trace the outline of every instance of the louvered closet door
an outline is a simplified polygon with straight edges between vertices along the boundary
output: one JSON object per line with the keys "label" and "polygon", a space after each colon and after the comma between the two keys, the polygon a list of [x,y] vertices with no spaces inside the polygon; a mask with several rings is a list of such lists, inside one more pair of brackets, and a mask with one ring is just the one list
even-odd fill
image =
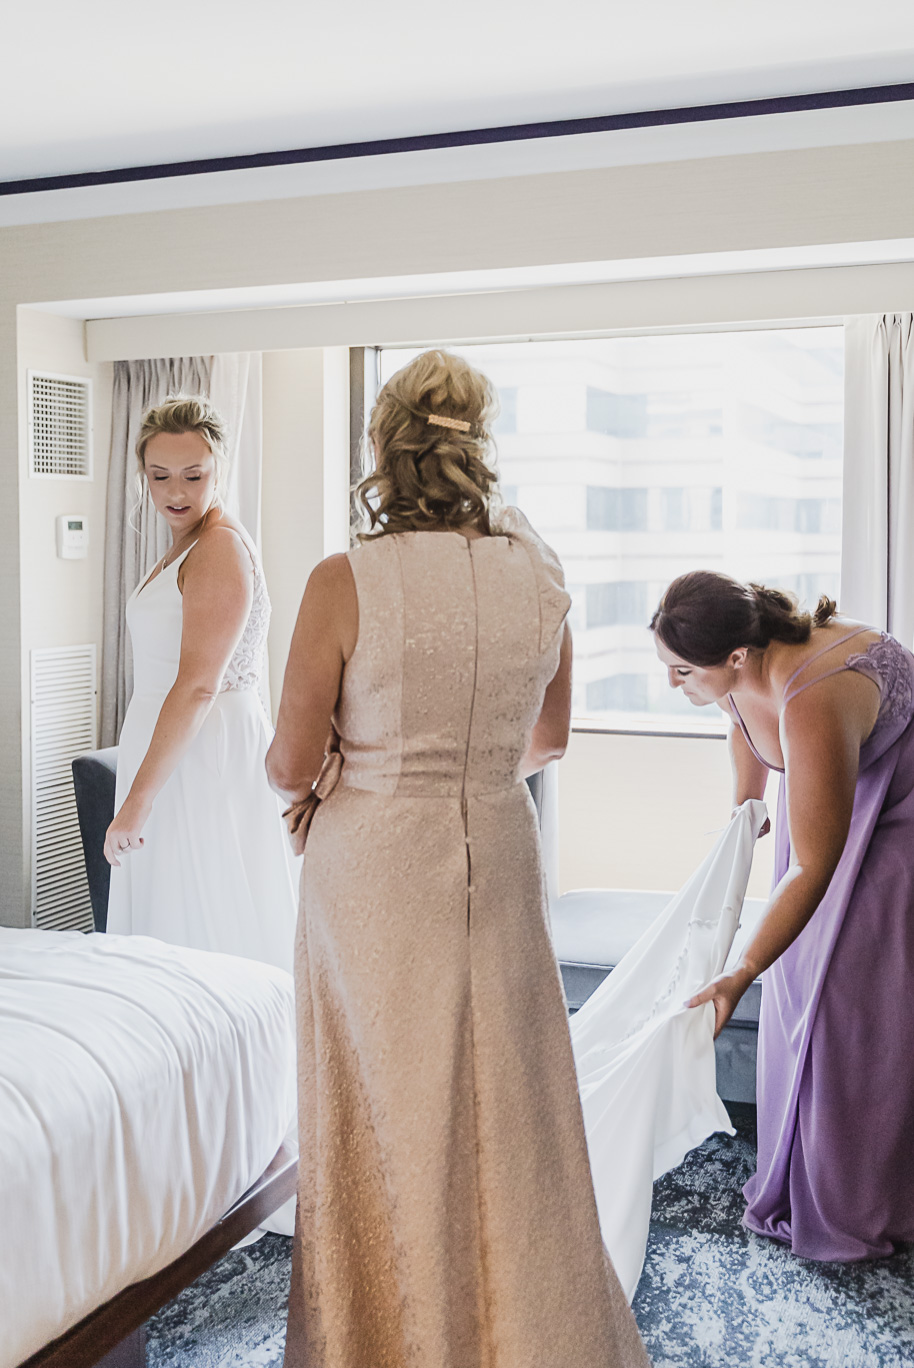
{"label": "louvered closet door", "polygon": [[31,651],[32,865],[32,901],[34,925],[44,929],[93,929],[92,913],[75,800],[71,766],[72,759],[97,747],[96,708],[96,646],[84,646]]}

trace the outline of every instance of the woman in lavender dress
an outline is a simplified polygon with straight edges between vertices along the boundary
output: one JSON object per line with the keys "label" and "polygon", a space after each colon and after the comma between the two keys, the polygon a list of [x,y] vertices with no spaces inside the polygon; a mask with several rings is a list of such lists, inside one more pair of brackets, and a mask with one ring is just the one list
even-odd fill
{"label": "woman in lavender dress", "polygon": [[708,572],[694,572],[671,583],[651,623],[659,656],[671,682],[698,705],[716,702],[733,720],[731,740],[736,802],[763,796],[769,770],[783,773],[778,806],[775,883],[767,911],[734,972],[720,977],[688,1003],[714,1002],[718,1032],[751,982],[763,972],[758,1069],[759,1168],[746,1187],[746,1225],[810,1259],[847,1261],[887,1255],[914,1238],[914,694],[914,657],[891,636],[836,615],[834,603],[823,597],[814,615],[800,614],[786,595]]}

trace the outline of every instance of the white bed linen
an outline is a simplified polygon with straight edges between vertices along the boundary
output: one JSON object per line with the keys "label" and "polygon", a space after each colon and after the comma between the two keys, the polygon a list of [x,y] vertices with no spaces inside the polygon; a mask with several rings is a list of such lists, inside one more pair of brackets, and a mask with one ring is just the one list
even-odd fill
{"label": "white bed linen", "polygon": [[286,1134],[295,1112],[293,984],[290,975],[264,963],[165,945],[149,938],[0,929],[0,1368],[12,1368],[123,1288],[162,1269],[212,1226],[266,1168]]}

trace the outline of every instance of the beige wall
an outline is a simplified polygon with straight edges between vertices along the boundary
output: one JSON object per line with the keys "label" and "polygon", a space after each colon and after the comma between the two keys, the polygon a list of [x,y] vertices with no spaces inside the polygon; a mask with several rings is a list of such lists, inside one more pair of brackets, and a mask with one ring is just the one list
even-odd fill
{"label": "beige wall", "polygon": [[324,557],[348,546],[348,353],[343,349],[313,348],[263,354],[263,431],[262,532],[263,564],[273,608],[268,646],[270,689],[274,718],[278,707],[285,664],[302,594],[311,570]]}
{"label": "beige wall", "polygon": [[[19,491],[21,646],[22,754],[23,850],[31,848],[28,824],[30,782],[29,677],[31,649],[95,643],[101,666],[102,614],[106,481],[110,438],[112,365],[87,363],[84,358],[83,329],[81,322],[20,308],[18,333]],[[88,376],[93,382],[93,477],[91,481],[28,478],[27,375],[29,368],[76,376]],[[56,555],[55,520],[62,513],[82,514],[89,520],[89,556],[83,560],[62,560]],[[28,925],[29,909],[26,895],[17,900],[11,898],[0,905],[0,924]]]}
{"label": "beige wall", "polygon": [[[558,770],[559,802],[559,891],[589,887],[677,890],[695,870],[730,815],[731,785],[727,747],[723,739],[575,733]],[[773,838],[765,838],[757,847],[748,895],[766,897],[772,874]],[[775,809],[776,785],[771,781],[767,798],[772,817]]]}

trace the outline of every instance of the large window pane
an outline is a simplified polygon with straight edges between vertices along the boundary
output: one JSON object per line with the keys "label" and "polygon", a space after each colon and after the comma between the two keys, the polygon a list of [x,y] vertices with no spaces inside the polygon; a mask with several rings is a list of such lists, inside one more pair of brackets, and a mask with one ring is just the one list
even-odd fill
{"label": "large window pane", "polygon": [[[574,713],[613,725],[706,725],[720,719],[716,709],[697,710],[667,685],[646,625],[666,583],[688,569],[707,568],[785,588],[812,605],[821,593],[837,594],[840,560],[843,411],[843,329],[827,328],[481,345],[454,349],[488,374],[502,395],[503,415],[496,427],[499,471],[505,500],[517,504],[562,557],[574,605],[571,619],[575,635]],[[386,348],[381,357],[384,381],[416,352]]]}

